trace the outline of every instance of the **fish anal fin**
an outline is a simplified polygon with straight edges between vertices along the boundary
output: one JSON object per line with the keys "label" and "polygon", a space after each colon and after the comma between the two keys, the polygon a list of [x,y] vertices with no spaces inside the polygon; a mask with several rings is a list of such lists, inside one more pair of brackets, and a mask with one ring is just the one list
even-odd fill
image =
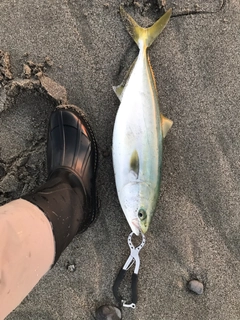
{"label": "fish anal fin", "polygon": [[161,123],[163,138],[165,138],[168,132],[171,128],[173,123],[173,121],[167,118],[161,114]]}
{"label": "fish anal fin", "polygon": [[139,174],[139,158],[138,154],[136,150],[134,150],[131,156],[130,163],[130,168],[135,174],[136,172],[137,177]]}

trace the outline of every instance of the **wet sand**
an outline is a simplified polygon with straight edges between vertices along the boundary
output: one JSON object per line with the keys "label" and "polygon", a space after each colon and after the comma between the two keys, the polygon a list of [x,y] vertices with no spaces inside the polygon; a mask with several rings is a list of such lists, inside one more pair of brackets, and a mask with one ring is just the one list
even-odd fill
{"label": "wet sand", "polygon": [[[123,320],[193,320],[240,320],[240,265],[239,261],[240,255],[240,190],[239,186],[240,170],[240,60],[239,51],[240,5],[238,0],[222,1],[174,2],[166,0],[166,8],[173,7],[173,15],[167,27],[150,49],[150,58],[156,78],[162,114],[173,120],[174,124],[164,142],[163,174],[161,192],[156,212],[149,231],[146,236],[147,244],[141,252],[141,265],[139,279],[139,301],[136,310],[123,309]],[[0,4],[0,49],[2,53],[0,65],[0,198],[1,204],[19,197],[42,183],[46,177],[45,153],[47,124],[50,113],[59,102],[64,101],[80,106],[88,115],[97,138],[100,153],[98,181],[98,191],[101,202],[99,218],[93,226],[82,235],[78,235],[62,255],[56,266],[49,272],[16,310],[6,320],[21,320],[94,319],[94,310],[103,304],[115,304],[111,288],[117,274],[129,254],[127,239],[130,230],[119,205],[115,188],[111,151],[113,125],[119,102],[111,87],[120,83],[137,54],[138,49],[126,31],[119,15],[119,1],[77,0],[62,1],[58,0],[28,1],[3,0]],[[152,24],[162,12],[160,1],[125,1],[126,9],[143,27]],[[193,294],[187,287],[188,280],[198,279],[205,287],[202,295]],[[42,73],[49,77],[41,81]],[[72,273],[71,264],[77,269]]]}

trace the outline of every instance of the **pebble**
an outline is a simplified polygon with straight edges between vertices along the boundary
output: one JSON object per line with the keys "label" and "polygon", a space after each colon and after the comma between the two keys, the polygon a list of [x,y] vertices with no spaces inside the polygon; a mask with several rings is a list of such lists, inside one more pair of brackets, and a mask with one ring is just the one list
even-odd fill
{"label": "pebble", "polygon": [[68,271],[73,272],[76,270],[76,266],[73,264],[71,264],[67,266]]}
{"label": "pebble", "polygon": [[105,305],[104,305],[100,307],[96,310],[96,320],[118,320],[122,319],[121,316],[121,311],[117,308],[113,306]]}
{"label": "pebble", "polygon": [[30,79],[31,75],[31,67],[30,69],[29,65],[25,64],[23,66],[23,74],[24,78]]}
{"label": "pebble", "polygon": [[48,95],[52,97],[60,103],[66,103],[67,101],[67,92],[65,88],[50,78],[44,75],[39,78],[39,79],[43,88],[46,90]]}
{"label": "pebble", "polygon": [[203,294],[204,288],[203,284],[200,281],[196,280],[192,280],[190,281],[189,281],[188,285],[188,289],[195,293],[199,295]]}

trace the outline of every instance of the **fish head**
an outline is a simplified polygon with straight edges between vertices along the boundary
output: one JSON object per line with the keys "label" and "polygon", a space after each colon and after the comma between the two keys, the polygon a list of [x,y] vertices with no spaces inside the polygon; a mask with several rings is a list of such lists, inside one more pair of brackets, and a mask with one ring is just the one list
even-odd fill
{"label": "fish head", "polygon": [[129,183],[124,186],[121,193],[120,200],[121,205],[126,218],[130,226],[132,231],[138,236],[140,232],[146,233],[149,227],[152,215],[151,202],[151,189],[146,183],[140,182],[136,182],[132,183]]}

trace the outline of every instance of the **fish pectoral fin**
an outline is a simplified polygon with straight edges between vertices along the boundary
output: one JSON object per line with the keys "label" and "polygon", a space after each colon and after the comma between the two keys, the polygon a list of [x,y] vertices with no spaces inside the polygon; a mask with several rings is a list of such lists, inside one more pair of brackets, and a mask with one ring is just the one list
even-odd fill
{"label": "fish pectoral fin", "polygon": [[122,92],[123,94],[124,86],[121,84],[117,86],[114,86],[112,87],[115,93],[121,102],[122,98]]}
{"label": "fish pectoral fin", "polygon": [[168,132],[171,128],[173,123],[174,122],[161,114],[161,124],[163,136],[163,138],[165,138]]}
{"label": "fish pectoral fin", "polygon": [[136,150],[132,153],[130,161],[130,169],[134,172],[135,172],[138,177],[139,173],[139,157],[137,152]]}
{"label": "fish pectoral fin", "polygon": [[113,89],[120,101],[122,100],[123,92],[127,83],[129,79],[136,62],[137,59],[137,57],[131,65],[129,69],[124,77],[124,78],[121,84],[117,86],[113,86]]}

